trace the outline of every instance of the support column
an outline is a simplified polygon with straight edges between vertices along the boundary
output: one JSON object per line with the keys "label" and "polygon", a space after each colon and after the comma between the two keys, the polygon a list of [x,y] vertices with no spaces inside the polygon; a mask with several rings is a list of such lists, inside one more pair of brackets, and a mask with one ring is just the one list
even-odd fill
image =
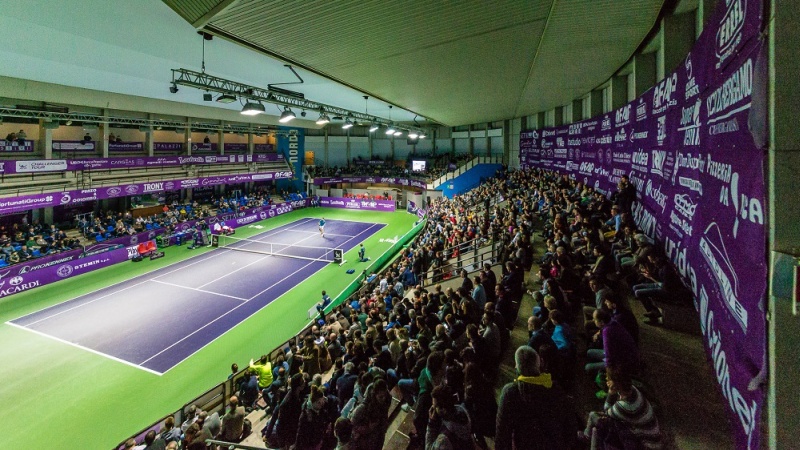
{"label": "support column", "polygon": [[[109,126],[108,122],[103,122],[99,124],[98,130],[97,147],[96,151],[101,158],[108,158],[109,156],[108,143],[109,145]],[[105,119],[107,116],[106,111],[104,109],[103,113]]]}
{"label": "support column", "polygon": [[47,207],[49,208],[44,208],[42,209],[42,213],[41,222],[48,225],[53,224],[54,211],[52,207]]}
{"label": "support column", "polygon": [[41,154],[43,159],[52,159],[52,141],[53,129],[45,127],[45,121],[40,118],[39,125],[38,152]]}
{"label": "support column", "polygon": [[191,119],[187,118],[186,122],[186,126],[184,130],[184,154],[191,156],[192,152],[192,148],[191,125]]}
{"label": "support column", "polygon": [[642,95],[648,89],[656,84],[656,53],[647,53],[643,54],[638,54],[634,56],[633,61],[634,70],[633,75],[633,91],[636,98]]}
{"label": "support column", "polygon": [[224,141],[224,121],[220,121],[219,126],[217,133],[217,141],[218,153],[221,157],[225,154]]}
{"label": "support column", "polygon": [[[324,163],[325,167],[329,167],[329,128],[325,126],[324,133]],[[372,157],[371,148],[370,150],[370,158]]]}
{"label": "support column", "polygon": [[627,76],[614,76],[611,80],[609,91],[611,98],[611,110],[619,109],[627,103]]}
{"label": "support column", "polygon": [[596,117],[602,115],[604,111],[603,108],[603,91],[599,89],[591,91],[589,98],[589,105],[590,117]]}
{"label": "support column", "polygon": [[152,125],[148,125],[145,132],[145,144],[144,142],[146,154],[149,158],[154,156],[154,148],[153,129]]}
{"label": "support column", "polygon": [[664,51],[664,76],[673,71],[682,63],[695,41],[696,23],[695,13],[692,11],[683,14],[666,16],[662,20],[662,43]]}
{"label": "support column", "polygon": [[559,126],[563,125],[563,106],[559,106],[553,109],[553,120],[552,122],[553,126]]}
{"label": "support column", "polygon": [[471,123],[468,127],[468,154],[470,158],[474,157],[474,139],[471,132],[473,131],[474,127]]}
{"label": "support column", "polygon": [[[796,175],[800,167],[800,131],[797,126],[796,111],[796,97],[800,84],[797,74],[800,69],[796,47],[800,34],[795,18],[800,15],[800,4],[796,2],[770,2],[772,10],[767,16],[775,18],[768,24],[768,36],[770,71],[769,77],[770,131],[768,158],[767,192],[769,233],[768,246],[772,253],[768,310],[768,350],[769,372],[767,401],[768,449],[778,449],[794,447],[797,441],[792,425],[800,422],[800,410],[796,407],[800,394],[800,386],[797,382],[797,374],[800,369],[800,305],[794,302],[791,275],[797,260],[800,255],[800,227],[796,226],[800,218],[800,204],[796,200],[800,179]],[[783,256],[785,263],[782,268],[775,262],[778,255]],[[784,269],[787,276],[776,276],[777,269]]]}
{"label": "support column", "polygon": [[248,155],[252,156],[254,152],[254,137],[252,127],[250,127],[250,129],[248,133]]}
{"label": "support column", "polygon": [[572,101],[572,113],[571,122],[573,123],[578,122],[584,119],[583,114],[583,102],[580,98]]}

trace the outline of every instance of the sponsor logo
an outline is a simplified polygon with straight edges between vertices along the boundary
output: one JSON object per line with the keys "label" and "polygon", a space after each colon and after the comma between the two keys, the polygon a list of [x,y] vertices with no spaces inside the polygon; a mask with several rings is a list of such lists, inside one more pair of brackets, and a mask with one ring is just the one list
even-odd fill
{"label": "sponsor logo", "polygon": [[118,196],[122,193],[122,189],[119,187],[111,187],[113,188],[108,188],[106,191],[106,195],[114,197]]}
{"label": "sponsor logo", "polygon": [[202,157],[198,156],[194,156],[184,157],[179,156],[178,159],[179,164],[203,163],[207,161]]}
{"label": "sponsor logo", "polygon": [[269,210],[267,214],[270,216],[268,217],[274,217],[276,215],[276,211],[274,210]]}
{"label": "sponsor logo", "polygon": [[657,118],[657,134],[656,139],[659,146],[663,145],[663,144],[666,139],[666,115]]}
{"label": "sponsor logo", "polygon": [[684,64],[686,72],[687,80],[685,87],[685,101],[694,96],[699,95],[699,87],[696,83],[695,79],[693,76],[692,69],[691,52],[687,57],[687,58]]}
{"label": "sponsor logo", "polygon": [[557,135],[555,130],[543,130],[542,135],[543,139],[544,138]]}
{"label": "sponsor logo", "polygon": [[632,130],[629,137],[630,142],[634,142],[635,140],[646,139],[648,136],[648,131],[636,132]]}
{"label": "sponsor logo", "polygon": [[72,265],[68,264],[65,264],[61,266],[56,270],[57,275],[62,278],[66,278],[70,276],[73,272],[73,270]]}
{"label": "sponsor logo", "polygon": [[595,167],[594,163],[588,162],[584,162],[580,164],[579,169],[579,173],[583,175],[590,175],[594,173]]}
{"label": "sponsor logo", "polygon": [[680,176],[682,177],[678,177],[679,185],[686,187],[693,191],[695,191],[702,194],[702,186],[701,181],[690,178]]}
{"label": "sponsor logo", "polygon": [[725,122],[722,122],[711,125],[708,128],[708,135],[716,135],[739,131],[739,126],[738,121],[735,117]]}
{"label": "sponsor logo", "polygon": [[654,88],[653,99],[653,106],[652,114],[655,115],[665,112],[668,108],[677,104],[677,99],[671,98],[677,89],[678,73],[674,73],[669,77],[664,79]]}
{"label": "sponsor logo", "polygon": [[607,116],[606,116],[602,119],[601,124],[601,131],[605,131],[611,129],[611,119]]}
{"label": "sponsor logo", "polygon": [[249,216],[237,219],[236,222],[239,225],[245,225],[253,222],[257,220],[258,216],[254,215],[250,215],[252,216]]}
{"label": "sponsor logo", "polygon": [[735,218],[733,230],[733,237],[737,238],[740,220],[747,221],[759,225],[763,225],[764,221],[764,210],[760,199],[750,196],[740,191],[739,182],[739,176],[738,172],[731,172],[729,185],[723,185],[720,192],[720,203],[726,206],[731,206],[734,208]]}
{"label": "sponsor logo", "polygon": [[627,125],[630,121],[631,104],[626,106],[621,108],[616,111],[615,116],[615,127]]}
{"label": "sponsor logo", "polygon": [[275,178],[277,179],[286,178],[291,178],[293,177],[293,173],[288,171],[280,171],[275,174]]}
{"label": "sponsor logo", "polygon": [[559,147],[564,147],[564,140],[562,137],[558,137],[557,139],[556,137],[556,145]]}
{"label": "sponsor logo", "polygon": [[131,194],[135,194],[139,192],[139,187],[136,185],[129,185],[124,188],[124,189],[126,193]]}
{"label": "sponsor logo", "polygon": [[713,160],[711,154],[707,154],[706,166],[707,171],[706,173],[717,179],[726,183],[730,183],[732,175],[732,165]]}
{"label": "sponsor logo", "polygon": [[[753,63],[750,57],[726,79],[720,87],[710,94],[706,100],[709,124],[726,119],[734,114],[748,109],[751,106],[749,102],[738,108],[729,111],[727,110],[748,98],[752,95],[753,85]],[[724,112],[726,114],[719,115]]]}
{"label": "sponsor logo", "polygon": [[40,264],[29,266],[25,266],[21,268],[18,272],[20,274],[24,274],[33,271],[52,266],[73,260],[75,258],[74,254],[66,257],[57,259]]}
{"label": "sponsor logo", "polygon": [[260,180],[268,180],[273,179],[273,174],[271,173],[267,173],[265,174],[254,174],[250,177],[253,181]]}
{"label": "sponsor logo", "polygon": [[188,179],[186,180],[182,180],[180,184],[181,184],[181,187],[190,187],[199,186],[200,182],[198,179]]}
{"label": "sponsor logo", "polygon": [[540,145],[543,148],[548,148],[552,146],[552,143],[543,139],[542,138]]}
{"label": "sponsor logo", "polygon": [[143,186],[143,191],[144,193],[161,191],[164,190],[164,183],[160,182],[155,182],[157,183],[144,183]]}
{"label": "sponsor logo", "polygon": [[3,297],[25,291],[40,286],[40,280],[36,280],[29,283],[23,283],[10,287],[6,289],[0,289],[0,298]]}
{"label": "sponsor logo", "polygon": [[579,170],[579,165],[576,163],[572,161],[568,161],[566,166],[566,170],[571,171]]}
{"label": "sponsor logo", "polygon": [[738,299],[738,291],[739,283],[738,277],[734,269],[724,243],[723,237],[716,222],[712,222],[706,229],[699,243],[700,252],[706,261],[711,272],[716,280],[725,304],[730,312],[746,333],[748,324],[748,313]]}
{"label": "sponsor logo", "polygon": [[598,138],[598,144],[611,144],[613,141],[613,139],[611,135],[606,135]]}
{"label": "sponsor logo", "polygon": [[667,195],[661,192],[661,186],[654,188],[652,184],[652,180],[648,180],[646,184],[645,194],[661,207],[662,213],[666,207]]}
{"label": "sponsor logo", "polygon": [[649,156],[647,152],[641,149],[637,149],[631,156],[631,163],[642,168],[638,169],[646,172],[646,168],[648,165],[649,160]]}
{"label": "sponsor logo", "polygon": [[643,97],[639,97],[639,102],[636,108],[636,121],[638,122],[643,120],[647,118],[647,105],[644,101]]}
{"label": "sponsor logo", "polygon": [[218,177],[214,178],[203,178],[201,184],[204,186],[206,186],[223,184],[227,181],[223,178]]}
{"label": "sponsor logo", "polygon": [[568,139],[567,141],[567,145],[573,146],[577,146],[581,145],[581,139],[577,138],[573,139]]}
{"label": "sponsor logo", "polygon": [[129,260],[135,258],[139,256],[138,247],[139,246],[131,246],[126,248],[127,250],[127,257]]}
{"label": "sponsor logo", "polygon": [[702,125],[700,118],[700,110],[702,103],[700,99],[698,98],[694,105],[682,108],[681,118],[678,130],[684,132],[683,146],[698,146],[700,143],[700,129]]}
{"label": "sponsor logo", "polygon": [[582,123],[576,123],[574,124],[570,124],[568,129],[568,133],[569,135],[573,135],[580,134],[583,126]]}
{"label": "sponsor logo", "polygon": [[627,136],[624,128],[623,128],[614,134],[614,142],[623,142],[625,141]]}
{"label": "sponsor logo", "polygon": [[750,440],[756,426],[755,419],[757,405],[754,400],[749,404],[737,387],[731,385],[731,379],[730,370],[725,351],[721,349],[724,336],[715,325],[714,318],[714,312],[709,309],[709,300],[705,288],[701,286],[699,298],[699,302],[696,309],[700,312],[701,330],[707,342],[717,380],[720,385],[723,395],[728,402],[728,406],[738,417],[743,430]]}
{"label": "sponsor logo", "polygon": [[64,192],[62,195],[61,199],[59,201],[61,205],[68,204],[71,200],[71,195],[68,193]]}
{"label": "sponsor logo", "polygon": [[717,59],[716,68],[718,69],[727,58],[735,53],[736,48],[741,41],[742,37],[742,32],[746,16],[746,2],[743,0],[726,0],[726,11],[719,23],[716,38],[716,47],[715,51]]}
{"label": "sponsor logo", "polygon": [[263,220],[267,219],[268,215],[266,214],[268,213],[262,212],[259,213],[259,217],[262,221]]}
{"label": "sponsor logo", "polygon": [[607,149],[605,153],[606,159],[606,164],[611,165],[613,161],[612,152],[610,149]]}
{"label": "sponsor logo", "polygon": [[664,177],[664,164],[666,157],[666,151],[660,150],[654,150],[651,152],[652,158],[652,167],[650,170],[651,173]]}
{"label": "sponsor logo", "polygon": [[568,153],[568,157],[569,159],[573,159],[575,156],[575,150],[573,148],[569,148]]}
{"label": "sponsor logo", "polygon": [[19,276],[14,276],[16,277],[12,277],[9,281],[9,284],[12,286],[17,286],[23,283],[24,281],[23,277]]}
{"label": "sponsor logo", "polygon": [[634,220],[637,225],[646,235],[651,236],[655,235],[656,225],[656,218],[641,202],[635,201],[632,207],[632,215]]}
{"label": "sponsor logo", "polygon": [[558,148],[554,150],[554,154],[555,158],[567,159],[567,150],[564,148]]}
{"label": "sponsor logo", "polygon": [[675,194],[674,197],[674,207],[676,211],[685,217],[690,220],[693,219],[697,206],[691,199],[687,194]]}

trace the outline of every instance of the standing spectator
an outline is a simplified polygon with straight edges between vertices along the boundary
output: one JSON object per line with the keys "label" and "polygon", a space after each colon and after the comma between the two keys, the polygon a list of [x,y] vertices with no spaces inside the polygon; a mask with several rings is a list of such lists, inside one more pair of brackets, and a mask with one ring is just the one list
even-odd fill
{"label": "standing spectator", "polygon": [[484,309],[484,307],[487,302],[487,295],[481,280],[481,277],[478,275],[473,278],[474,288],[472,292],[472,297],[478,305],[480,309]]}
{"label": "standing spectator", "polygon": [[16,135],[18,145],[20,146],[24,146],[25,145],[25,141],[27,138],[25,131],[21,129]]}
{"label": "standing spectator", "polygon": [[558,385],[554,384],[550,374],[540,372],[540,363],[538,353],[528,346],[520,346],[515,353],[515,361],[518,378],[513,382],[506,384],[502,390],[496,424],[495,450],[553,449],[554,450],[571,448],[576,438],[577,425],[574,419],[575,413],[567,397]]}
{"label": "standing spectator", "polygon": [[427,412],[429,420],[425,442],[425,449],[442,449],[446,448],[459,449],[474,448],[471,431],[471,423],[469,415],[463,406],[455,404],[454,395],[450,388],[446,386],[438,386],[432,390],[432,405]]}
{"label": "standing spectator", "polygon": [[239,405],[238,397],[232,395],[229,400],[229,409],[222,419],[221,430],[218,436],[219,439],[228,442],[236,443],[240,442],[244,428],[245,408]]}
{"label": "standing spectator", "polygon": [[351,445],[354,449],[379,450],[383,447],[386,432],[389,426],[388,414],[391,403],[391,397],[385,380],[379,379],[369,385],[366,391],[363,402],[356,407],[351,415],[353,430],[353,436]]}
{"label": "standing spectator", "polygon": [[297,434],[300,416],[303,410],[303,392],[305,388],[305,382],[302,374],[294,374],[290,381],[290,389],[288,393],[280,404],[277,410],[264,430],[264,439],[268,444],[269,447],[277,447],[283,449],[289,449],[291,445],[295,443]]}

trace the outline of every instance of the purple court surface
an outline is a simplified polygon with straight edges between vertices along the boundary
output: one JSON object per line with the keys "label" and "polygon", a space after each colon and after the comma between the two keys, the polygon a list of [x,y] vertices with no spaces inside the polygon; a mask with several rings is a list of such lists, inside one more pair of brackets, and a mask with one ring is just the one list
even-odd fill
{"label": "purple court surface", "polygon": [[[319,261],[261,254],[220,248],[215,250],[14,320],[11,324],[157,374],[161,375],[258,311],[330,263]],[[347,252],[386,225],[368,223],[332,220],[326,222],[324,239],[318,231],[318,219],[304,218],[247,239],[304,246],[338,248]]]}

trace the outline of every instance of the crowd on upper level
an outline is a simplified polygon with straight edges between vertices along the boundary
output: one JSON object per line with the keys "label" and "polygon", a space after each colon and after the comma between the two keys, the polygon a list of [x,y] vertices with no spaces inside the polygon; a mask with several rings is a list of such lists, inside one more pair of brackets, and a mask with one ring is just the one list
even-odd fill
{"label": "crowd on upper level", "polygon": [[[408,160],[400,165],[388,159],[375,158],[371,160],[356,158],[347,166],[340,167],[336,166],[313,166],[308,168],[308,172],[311,177],[369,176],[386,177],[406,177],[421,178],[431,181],[436,179],[455,169],[459,166],[473,157],[467,154],[454,156],[448,153],[442,155],[420,154],[409,155]],[[412,170],[412,159],[426,160],[426,169],[417,171]]]}

